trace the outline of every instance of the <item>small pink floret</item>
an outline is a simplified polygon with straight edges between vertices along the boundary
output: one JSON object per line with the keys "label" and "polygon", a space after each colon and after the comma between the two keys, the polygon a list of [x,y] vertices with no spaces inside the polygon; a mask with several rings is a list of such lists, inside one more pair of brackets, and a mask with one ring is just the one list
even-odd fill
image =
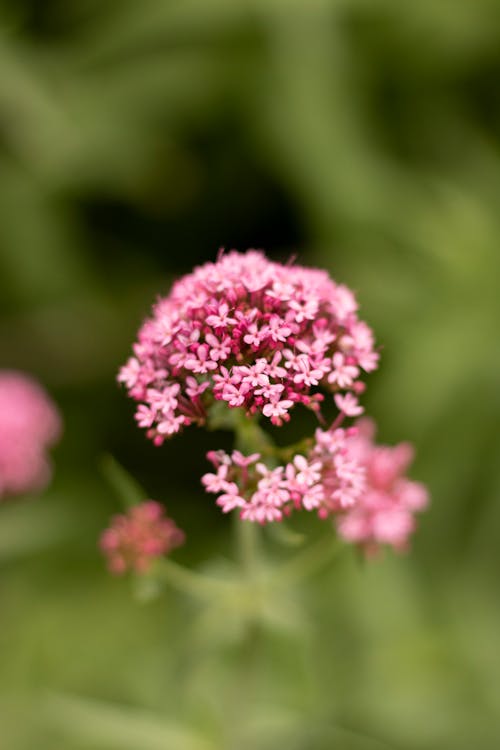
{"label": "small pink floret", "polygon": [[359,404],[358,399],[350,393],[348,393],[343,396],[339,394],[334,395],[334,400],[336,405],[339,410],[349,417],[356,417],[361,415],[364,410]]}

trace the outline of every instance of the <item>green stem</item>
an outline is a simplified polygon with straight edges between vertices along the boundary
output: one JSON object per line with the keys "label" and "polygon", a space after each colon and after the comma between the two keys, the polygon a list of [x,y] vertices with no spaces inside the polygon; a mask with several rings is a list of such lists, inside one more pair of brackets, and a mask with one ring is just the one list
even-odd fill
{"label": "green stem", "polygon": [[282,460],[287,461],[291,460],[296,454],[303,454],[308,452],[312,445],[314,441],[310,438],[305,438],[289,446],[281,448],[276,447],[275,452]]}
{"label": "green stem", "polygon": [[101,471],[108,482],[115,492],[118,498],[126,510],[142,502],[148,497],[146,492],[121,464],[110,454],[105,454],[101,460]]}
{"label": "green stem", "polygon": [[327,535],[319,540],[314,544],[302,551],[291,560],[282,565],[271,578],[271,582],[279,586],[289,585],[309,576],[328,562],[341,550],[340,546],[332,535]]}
{"label": "green stem", "polygon": [[255,523],[249,521],[241,520],[236,512],[233,516],[234,525],[235,551],[240,563],[243,575],[246,580],[253,580],[256,568],[258,554],[259,538],[259,529]]}
{"label": "green stem", "polygon": [[[241,565],[243,576],[247,581],[254,581],[256,574],[258,557],[259,535],[259,527],[255,522],[241,520],[236,513],[234,519],[234,530],[236,550]],[[257,421],[244,415],[237,413],[234,420],[235,440],[235,448],[245,454],[258,453],[272,453],[274,449],[272,441],[259,425]]]}
{"label": "green stem", "polygon": [[169,584],[183,593],[204,599],[212,599],[217,596],[234,594],[237,590],[237,586],[232,582],[205,576],[197,573],[180,565],[169,558],[164,558],[159,561],[155,567],[155,574],[167,581]]}
{"label": "green stem", "polygon": [[235,447],[243,453],[247,454],[256,452],[261,454],[272,455],[276,455],[276,449],[272,440],[269,436],[260,426],[255,418],[249,417],[239,410],[235,410],[234,422],[235,438]]}
{"label": "green stem", "polygon": [[[241,743],[241,726],[244,720],[247,706],[252,704],[255,697],[258,659],[261,634],[258,611],[254,610],[246,620],[244,626],[244,635],[241,645],[239,669],[232,687],[231,701],[232,705],[232,720],[229,728],[228,747],[238,747]],[[260,528],[255,522],[242,520],[236,512],[234,518],[234,536],[237,554],[241,567],[242,583],[246,590],[243,594],[247,600],[251,593],[252,586],[258,585],[259,537]],[[256,421],[243,415],[234,422],[236,449],[245,454],[258,453],[272,456],[274,447],[272,441],[260,427]],[[253,596],[250,601],[255,601]]]}

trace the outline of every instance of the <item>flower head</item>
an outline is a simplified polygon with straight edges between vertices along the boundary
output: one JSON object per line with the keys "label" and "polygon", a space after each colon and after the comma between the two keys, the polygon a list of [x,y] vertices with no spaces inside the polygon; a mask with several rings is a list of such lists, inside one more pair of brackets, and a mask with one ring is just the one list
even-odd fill
{"label": "flower head", "polygon": [[415,529],[415,513],[424,509],[428,503],[428,492],[422,484],[407,479],[404,475],[413,457],[413,448],[406,442],[392,447],[374,444],[375,425],[371,419],[363,419],[358,422],[358,433],[349,439],[349,449],[352,456],[364,467],[366,474],[366,486],[356,504],[338,517],[337,526],[340,536],[346,540],[361,545],[369,555],[375,553],[381,544],[387,544],[399,551],[407,548],[409,538]]}
{"label": "flower head", "polygon": [[185,538],[184,534],[176,525],[173,520],[166,516],[164,507],[158,502],[151,500],[147,500],[131,508],[127,513],[114,516],[111,525],[101,535],[100,546],[107,559],[109,569],[112,573],[121,574],[129,570],[141,573],[146,572],[154,559],[166,554],[183,543]]}
{"label": "flower head", "polygon": [[[317,412],[324,389],[336,395],[362,392],[361,372],[376,369],[378,357],[369,327],[357,318],[357,304],[351,291],[333,281],[325,271],[271,262],[261,252],[250,250],[244,254],[233,251],[219,257],[217,262],[204,264],[175,283],[168,296],[160,299],[139,332],[133,355],[117,376],[139,404],[136,416],[138,423],[157,444],[190,424],[203,424],[214,401],[223,401],[231,408],[242,408],[250,415],[262,415],[278,426],[290,419],[290,412],[299,402]],[[350,416],[360,412],[354,397],[342,402],[344,414]]]}
{"label": "flower head", "polygon": [[47,453],[48,448],[58,440],[62,427],[61,419],[56,407],[44,390],[35,380],[23,373],[12,371],[0,371],[0,499],[5,496],[15,495],[42,490],[47,484],[51,475],[51,468]]}

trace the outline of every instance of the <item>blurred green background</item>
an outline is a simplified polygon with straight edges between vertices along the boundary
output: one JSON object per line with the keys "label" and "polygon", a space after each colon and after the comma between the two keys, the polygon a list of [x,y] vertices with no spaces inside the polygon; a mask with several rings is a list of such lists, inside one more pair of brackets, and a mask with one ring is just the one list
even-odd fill
{"label": "blurred green background", "polygon": [[[401,2],[396,0],[2,0],[0,8],[0,366],[28,370],[44,382],[64,411],[65,438],[55,452],[56,478],[43,497],[0,507],[0,732],[5,750],[236,750],[272,748],[285,741],[290,750],[401,750],[495,748],[500,746],[499,442],[500,306],[500,4],[498,0]],[[111,451],[169,510],[189,537],[177,558],[191,566],[230,552],[228,523],[198,487],[206,450],[224,442],[194,429],[156,450],[133,424],[133,406],[115,385],[115,375],[156,295],[167,291],[173,277],[214,256],[219,247],[262,247],[278,261],[296,253],[300,263],[322,266],[354,289],[383,349],[381,369],[371,377],[365,402],[385,441],[414,440],[419,455],[412,476],[428,483],[433,497],[409,556],[360,565],[352,551],[277,606],[256,656],[239,653],[236,613],[209,612],[172,593],[150,604],[137,604],[127,581],[107,576],[95,540],[118,504],[98,470],[102,452]],[[220,738],[239,683],[252,685],[238,742]]]}

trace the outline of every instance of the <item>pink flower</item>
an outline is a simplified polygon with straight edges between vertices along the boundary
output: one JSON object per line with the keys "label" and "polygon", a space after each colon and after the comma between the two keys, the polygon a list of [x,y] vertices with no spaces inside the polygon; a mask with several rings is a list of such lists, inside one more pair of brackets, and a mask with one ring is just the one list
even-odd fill
{"label": "pink flower", "polygon": [[323,487],[319,483],[308,488],[304,493],[302,497],[302,505],[305,510],[310,511],[320,508],[325,498]]}
{"label": "pink flower", "polygon": [[222,464],[218,469],[216,474],[210,473],[205,474],[201,480],[207,492],[214,493],[216,494],[222,491],[226,491],[229,485],[227,480],[228,470],[228,464]]}
{"label": "pink flower", "polygon": [[137,422],[140,427],[151,427],[154,422],[156,418],[156,414],[155,409],[149,407],[144,404],[139,404],[136,412],[135,417]]}
{"label": "pink flower", "polygon": [[[270,261],[261,252],[250,250],[245,253],[231,252],[219,255],[217,262],[204,264],[176,282],[168,295],[157,302],[150,318],[141,326],[132,356],[120,371],[118,379],[142,408],[138,409],[138,422],[157,445],[189,424],[204,424],[209,417],[214,399],[226,401],[230,408],[240,408],[252,415],[263,414],[278,426],[289,419],[289,412],[299,403],[319,414],[322,391],[330,391],[338,396],[360,388],[359,371],[375,369],[377,357],[370,328],[357,318],[357,306],[352,292],[332,280],[326,272],[292,264],[284,265]],[[348,399],[344,411],[347,416],[360,414]]]}
{"label": "pink flower", "polygon": [[237,386],[230,383],[224,386],[222,393],[222,399],[228,403],[230,407],[242,406],[245,402],[245,396],[248,389],[244,383]]}
{"label": "pink flower", "polygon": [[341,352],[337,352],[333,355],[332,362],[334,368],[327,378],[330,383],[336,383],[341,388],[345,388],[351,386],[359,374],[359,368],[348,363],[345,356]]}
{"label": "pink flower", "polygon": [[269,363],[264,360],[257,360],[257,364],[261,363],[265,363],[265,370],[270,378],[287,378],[287,372],[285,368],[281,367],[279,363],[281,362],[282,358],[281,352],[277,351],[274,354],[272,359]]}
{"label": "pink flower", "polygon": [[175,414],[171,413],[167,415],[163,415],[157,426],[157,431],[160,436],[169,436],[174,434],[180,430],[182,425],[188,423],[188,419],[183,415],[173,416]]}
{"label": "pink flower", "polygon": [[361,415],[364,410],[359,404],[358,399],[350,393],[348,393],[344,396],[337,394],[334,397],[335,403],[338,409],[347,416],[354,417]]}
{"label": "pink flower", "polygon": [[253,323],[248,327],[248,333],[243,337],[243,341],[249,345],[253,348],[258,349],[263,341],[265,337],[265,333],[259,330],[257,324]]}
{"label": "pink flower", "polygon": [[281,342],[285,342],[288,336],[290,336],[292,332],[292,328],[282,319],[277,315],[273,315],[264,329],[267,336],[269,336],[274,343]]}
{"label": "pink flower", "polygon": [[141,367],[139,361],[133,357],[128,360],[127,364],[122,367],[117,378],[118,382],[123,383],[128,389],[132,389],[135,386],[140,375]]}
{"label": "pink flower", "polygon": [[412,459],[413,453],[411,446],[405,443],[392,447],[374,445],[373,440],[375,429],[374,423],[368,419],[364,419],[359,422],[358,432],[349,439],[349,452],[353,460],[363,464],[366,474],[366,485],[356,504],[338,517],[337,526],[340,536],[346,540],[362,546],[368,554],[374,554],[381,544],[387,544],[398,550],[406,550],[409,538],[415,529],[415,513],[424,509],[428,503],[428,492],[422,484],[409,480],[403,475]]}
{"label": "pink flower", "polygon": [[324,373],[323,369],[319,369],[314,368],[310,359],[306,354],[300,354],[288,363],[296,373],[293,377],[293,382],[296,384],[303,384],[309,387],[310,386],[318,385],[319,381],[323,378]]}
{"label": "pink flower", "polygon": [[[185,369],[189,370],[196,373],[204,374],[217,368],[217,363],[209,358],[209,346],[206,344],[202,344],[196,347],[196,353],[185,358],[184,365]],[[213,347],[211,351],[216,351]]]}
{"label": "pink flower", "polygon": [[225,490],[223,494],[219,496],[216,502],[222,509],[223,513],[227,513],[238,507],[240,508],[245,506],[245,500],[240,496],[238,486],[234,483],[229,483],[225,488]]}
{"label": "pink flower", "polygon": [[205,341],[212,347],[210,350],[210,358],[215,361],[227,359],[231,351],[231,339],[227,336],[226,336],[220,340],[213,334],[207,334]]}
{"label": "pink flower", "polygon": [[240,515],[242,520],[256,522],[262,525],[269,522],[281,521],[283,517],[283,513],[280,508],[283,504],[283,499],[279,492],[275,490],[262,490],[255,493],[251,502],[244,505]]}
{"label": "pink flower", "polygon": [[100,540],[100,548],[107,558],[108,568],[112,573],[121,574],[129,570],[141,573],[147,572],[153,560],[168,553],[173,549],[183,544],[185,537],[184,533],[177,527],[173,520],[166,516],[163,506],[158,502],[151,500],[147,500],[131,508],[127,513],[114,516],[111,525],[102,534]]}
{"label": "pink flower", "polygon": [[[265,398],[270,400],[271,404],[273,404],[279,400],[280,396],[285,389],[284,385],[280,383],[270,383],[268,376],[262,376],[268,380],[262,384],[259,388],[255,389],[255,394],[264,396]],[[270,416],[270,414],[263,411],[266,416]]]}
{"label": "pink flower", "polygon": [[256,462],[260,459],[260,453],[255,453],[248,456],[244,456],[240,451],[234,450],[231,455],[231,459],[236,466],[243,467],[247,467]]}
{"label": "pink flower", "polygon": [[296,479],[298,483],[309,487],[320,479],[321,462],[317,461],[313,463],[309,463],[305,457],[301,455],[296,455],[292,461],[298,472]]}
{"label": "pink flower", "polygon": [[218,305],[217,310],[217,314],[209,315],[206,319],[206,324],[216,329],[222,328],[224,329],[231,325],[235,325],[236,320],[228,315],[229,311],[229,304],[223,302]]}
{"label": "pink flower", "polygon": [[176,383],[169,387],[162,390],[158,390],[150,387],[147,392],[148,401],[152,408],[161,414],[167,414],[175,410],[178,405],[178,399],[176,398],[180,390],[180,386]]}
{"label": "pink flower", "polygon": [[186,379],[186,394],[189,399],[193,400],[202,395],[205,390],[209,387],[209,383],[207,382],[198,383],[194,377],[188,376]]}
{"label": "pink flower", "polygon": [[56,407],[41,386],[28,375],[13,371],[0,371],[0,498],[42,490],[49,483],[52,469],[46,452],[59,439],[62,429],[61,419]]}
{"label": "pink flower", "polygon": [[371,372],[377,368],[379,356],[378,352],[374,350],[374,343],[373,334],[370,328],[362,321],[357,320],[351,327],[349,331],[342,336],[339,343],[342,351],[351,356],[354,356],[355,360],[359,366],[367,372]]}
{"label": "pink flower", "polygon": [[289,306],[290,308],[289,318],[300,324],[306,320],[314,320],[319,308],[319,300],[312,298],[305,300],[300,300],[292,299]]}
{"label": "pink flower", "polygon": [[286,399],[279,401],[276,396],[272,402],[265,405],[263,409],[263,414],[271,419],[274,424],[280,425],[282,419],[288,417],[288,410],[294,405],[293,401]]}

